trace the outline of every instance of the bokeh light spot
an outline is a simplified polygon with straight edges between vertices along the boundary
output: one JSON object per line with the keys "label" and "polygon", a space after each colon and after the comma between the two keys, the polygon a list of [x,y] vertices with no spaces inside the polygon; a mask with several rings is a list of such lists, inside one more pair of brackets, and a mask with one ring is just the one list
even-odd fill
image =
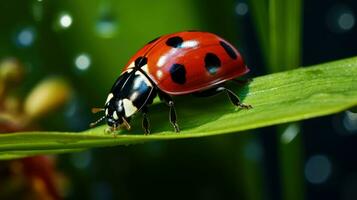
{"label": "bokeh light spot", "polygon": [[330,176],[332,172],[332,165],[330,161],[326,156],[322,155],[314,155],[309,158],[305,165],[305,170],[304,170],[307,181],[313,184],[320,184],[326,181]]}
{"label": "bokeh light spot", "polygon": [[248,5],[245,3],[241,2],[236,5],[235,10],[236,14],[242,16],[246,15],[248,12]]}
{"label": "bokeh light spot", "polygon": [[108,15],[102,15],[104,16],[100,17],[96,24],[95,29],[98,35],[104,38],[110,38],[114,36],[117,31],[117,23],[116,19],[112,16]]}
{"label": "bokeh light spot", "polygon": [[342,14],[341,14],[338,20],[338,23],[341,29],[345,30],[349,30],[352,29],[355,23],[355,19],[352,13],[344,13]]}
{"label": "bokeh light spot", "polygon": [[337,4],[333,6],[332,6],[328,13],[327,12],[326,20],[328,27],[332,32],[337,33],[343,33],[349,31],[354,27],[355,23],[355,18],[354,13],[350,6],[343,4]]}
{"label": "bokeh light spot", "polygon": [[83,54],[79,54],[75,59],[75,64],[76,68],[82,71],[83,71],[87,70],[90,66],[91,64],[91,60],[88,54],[82,53]]}
{"label": "bokeh light spot", "polygon": [[285,144],[287,144],[294,140],[300,131],[300,129],[298,125],[296,124],[290,124],[285,130],[281,136],[281,142]]}
{"label": "bokeh light spot", "polygon": [[28,27],[19,31],[16,38],[16,44],[21,47],[28,47],[32,45],[34,41],[35,37],[35,33],[33,28],[29,27]]}
{"label": "bokeh light spot", "polygon": [[70,27],[72,24],[73,20],[71,16],[72,15],[70,15],[67,13],[62,13],[64,14],[60,15],[59,19],[59,23],[61,27],[66,28]]}
{"label": "bokeh light spot", "polygon": [[352,134],[355,133],[357,133],[357,113],[354,113],[350,111],[346,111],[345,114],[345,115],[342,122],[344,127],[346,130],[347,131]]}

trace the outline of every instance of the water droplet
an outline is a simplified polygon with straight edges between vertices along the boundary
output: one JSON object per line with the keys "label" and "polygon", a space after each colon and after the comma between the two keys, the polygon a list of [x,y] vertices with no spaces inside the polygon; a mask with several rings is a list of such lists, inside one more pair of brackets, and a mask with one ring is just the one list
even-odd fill
{"label": "water droplet", "polygon": [[30,27],[25,27],[17,33],[16,38],[16,45],[20,47],[28,47],[32,45],[34,41],[35,37],[35,32],[34,28]]}
{"label": "water droplet", "polygon": [[285,144],[287,144],[294,140],[294,139],[298,134],[300,131],[300,129],[298,125],[296,124],[290,124],[285,130],[281,136],[281,142]]}
{"label": "water droplet", "polygon": [[309,158],[305,165],[305,177],[310,183],[315,184],[320,184],[326,181],[330,176],[332,172],[332,165],[329,159],[324,155],[314,155]]}
{"label": "water droplet", "polygon": [[346,32],[350,30],[354,27],[355,23],[355,18],[354,14],[352,10],[349,6],[342,4],[337,4],[332,7],[331,8],[328,13],[326,18],[329,29],[333,32],[338,33],[342,33]]}
{"label": "water droplet", "polygon": [[72,24],[73,20],[71,15],[67,13],[62,13],[61,15],[60,13],[59,20],[59,25],[63,28],[65,29],[70,27]]}
{"label": "water droplet", "polygon": [[87,70],[90,66],[91,64],[91,60],[88,54],[84,53],[83,53],[81,54],[80,54],[76,57],[74,63],[75,61],[75,64],[76,68],[82,71],[83,71]]}
{"label": "water droplet", "polygon": [[246,15],[248,12],[248,5],[246,3],[242,2],[241,2],[236,5],[235,10],[236,14],[242,16]]}

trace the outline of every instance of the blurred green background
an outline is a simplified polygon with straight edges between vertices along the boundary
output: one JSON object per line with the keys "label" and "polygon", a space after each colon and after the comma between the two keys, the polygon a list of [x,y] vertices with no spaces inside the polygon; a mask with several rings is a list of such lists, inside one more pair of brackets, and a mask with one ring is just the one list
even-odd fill
{"label": "blurred green background", "polygon": [[[163,34],[187,30],[200,30],[216,33],[237,46],[251,70],[250,77],[357,55],[355,16],[357,2],[332,0],[325,1],[243,0],[185,0],[175,1],[153,0],[124,1],[106,0],[92,1],[78,0],[74,1],[62,0],[0,1],[0,71],[14,67],[14,81],[0,81],[0,112],[5,116],[16,116],[0,124],[0,132],[27,130],[63,130],[80,131],[88,128],[88,124],[96,119],[90,112],[90,107],[102,106],[110,88],[130,57],[147,42]],[[35,189],[24,192],[14,179],[14,161],[0,162],[0,198],[16,197],[25,199],[26,195],[40,191],[47,195],[32,195],[26,199],[144,199],[275,199],[357,199],[357,162],[356,153],[357,114],[347,111],[336,115],[309,120],[299,123],[261,129],[243,133],[195,139],[190,139],[97,149],[76,153],[57,156],[50,167],[58,175],[51,176],[52,182],[42,190],[33,183]],[[56,80],[50,97],[38,102],[54,102],[53,110],[31,111],[22,108],[38,85],[47,84],[45,80]],[[43,192],[51,184],[55,185],[54,192]],[[30,168],[28,162],[22,161],[23,169]],[[26,119],[20,118],[22,112],[30,116]],[[42,161],[36,161],[31,166],[41,165]],[[26,121],[27,126],[21,126]]]}

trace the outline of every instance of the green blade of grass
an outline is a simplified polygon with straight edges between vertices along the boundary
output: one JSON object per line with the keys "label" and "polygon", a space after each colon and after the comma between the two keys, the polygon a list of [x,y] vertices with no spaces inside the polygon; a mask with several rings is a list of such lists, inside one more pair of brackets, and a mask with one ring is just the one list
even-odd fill
{"label": "green blade of grass", "polygon": [[302,17],[302,0],[293,0],[289,1],[279,0],[271,0],[269,4],[269,48],[267,54],[267,60],[269,71],[272,72],[282,71],[284,70],[296,68],[300,64],[301,54],[301,33],[302,23],[301,25]]}
{"label": "green blade of grass", "polygon": [[260,46],[261,51],[263,56],[263,60],[267,61],[269,59],[270,53],[270,46],[269,41],[270,37],[269,20],[268,13],[269,1],[267,0],[252,0],[248,2],[251,9],[251,16],[254,23]]}
{"label": "green blade of grass", "polygon": [[[302,0],[292,0],[288,1],[282,0],[270,0],[269,9],[270,47],[267,58],[268,68],[270,72],[277,72],[295,68],[300,65],[301,55],[301,36],[302,22]],[[278,164],[280,171],[282,199],[296,200],[304,198],[304,183],[302,171],[303,171],[303,166],[302,135],[298,133],[292,142],[281,142],[281,138],[283,138],[285,133],[289,131],[288,127],[299,127],[295,124],[286,125],[277,126],[278,138],[278,149],[279,162]]]}
{"label": "green blade of grass", "polygon": [[224,94],[209,98],[180,97],[175,98],[178,112],[179,122],[182,130],[179,134],[172,132],[172,128],[167,120],[168,116],[168,108],[163,104],[155,104],[150,107],[150,118],[153,134],[144,136],[141,127],[141,117],[136,117],[133,121],[131,131],[118,131],[116,135],[109,135],[105,133],[105,125],[78,133],[68,132],[29,132],[5,134],[0,134],[0,153],[15,151],[38,150],[35,154],[47,153],[42,150],[56,150],[86,148],[133,144],[157,140],[177,139],[208,136],[229,133],[300,120],[335,113],[357,105],[357,57],[323,64],[308,68],[304,68],[258,77],[249,85],[236,90],[245,103],[253,104],[254,108],[250,110],[234,109]]}

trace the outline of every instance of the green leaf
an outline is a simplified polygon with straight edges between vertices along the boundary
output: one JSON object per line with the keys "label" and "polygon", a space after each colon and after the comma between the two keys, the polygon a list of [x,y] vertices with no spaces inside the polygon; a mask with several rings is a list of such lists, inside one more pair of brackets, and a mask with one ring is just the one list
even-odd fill
{"label": "green leaf", "polygon": [[33,156],[41,154],[49,155],[50,154],[58,154],[72,152],[84,151],[86,149],[58,149],[56,150],[34,150],[16,151],[6,151],[0,152],[0,160],[11,159],[22,158],[24,157]]}
{"label": "green leaf", "polygon": [[253,104],[254,108],[250,110],[244,110],[233,108],[225,94],[219,95],[209,98],[196,98],[188,96],[175,98],[178,112],[179,121],[182,131],[175,134],[168,121],[168,108],[162,103],[150,106],[150,118],[153,135],[143,135],[140,115],[133,120],[131,131],[119,131],[115,134],[105,134],[105,125],[78,133],[72,132],[29,132],[5,134],[0,134],[0,153],[22,152],[32,151],[33,155],[46,153],[50,150],[63,150],[67,152],[95,147],[122,145],[160,140],[201,137],[229,133],[300,120],[339,112],[357,105],[357,57],[311,67],[273,74],[255,78],[251,84],[239,89],[236,85],[232,85],[236,90],[245,103]]}

